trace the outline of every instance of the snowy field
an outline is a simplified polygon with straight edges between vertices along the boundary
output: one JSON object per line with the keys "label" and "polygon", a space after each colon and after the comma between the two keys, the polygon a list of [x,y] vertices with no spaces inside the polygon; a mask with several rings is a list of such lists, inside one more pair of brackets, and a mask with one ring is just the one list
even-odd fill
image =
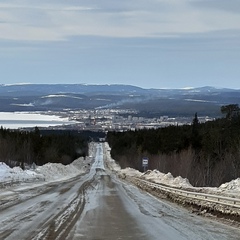
{"label": "snowy field", "polygon": [[[19,184],[29,182],[43,183],[55,181],[60,181],[71,178],[84,173],[89,170],[90,166],[92,162],[92,156],[96,155],[93,153],[94,149],[95,149],[93,145],[90,145],[90,157],[83,158],[79,158],[70,164],[66,166],[61,164],[53,163],[48,163],[42,166],[38,166],[34,169],[24,170],[24,171],[19,167],[11,168],[4,163],[0,161],[0,189],[6,186]],[[191,189],[196,190],[201,192],[217,194],[228,196],[232,196],[240,198],[240,178],[233,180],[230,182],[222,184],[219,188],[195,188],[189,183],[188,179],[179,176],[175,178],[169,173],[165,174],[160,172],[157,170],[149,170],[143,173],[131,168],[121,169],[117,163],[111,158],[110,153],[110,149],[107,143],[104,144],[105,163],[107,167],[118,175],[123,176],[134,177],[138,177],[142,179],[151,181],[153,182],[184,189]]]}

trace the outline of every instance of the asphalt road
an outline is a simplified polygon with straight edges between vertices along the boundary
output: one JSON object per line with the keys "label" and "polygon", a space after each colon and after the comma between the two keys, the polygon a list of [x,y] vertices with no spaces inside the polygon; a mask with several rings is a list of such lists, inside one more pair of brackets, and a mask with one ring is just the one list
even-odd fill
{"label": "asphalt road", "polygon": [[147,240],[159,240],[204,239],[233,240],[240,239],[240,230],[236,228],[195,215],[184,209],[172,203],[157,199],[142,191],[126,182],[120,180],[112,173],[104,167],[103,158],[103,144],[96,144],[95,160],[89,172],[83,175],[65,182],[49,184],[32,188],[16,189],[8,196],[8,204],[0,207],[0,239],[6,239],[10,240],[21,239],[41,239],[94,240],[116,240],[120,239]]}

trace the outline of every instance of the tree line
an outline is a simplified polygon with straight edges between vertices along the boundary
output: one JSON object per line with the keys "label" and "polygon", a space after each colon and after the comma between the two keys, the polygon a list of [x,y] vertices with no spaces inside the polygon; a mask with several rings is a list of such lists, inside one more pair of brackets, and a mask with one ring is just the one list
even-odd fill
{"label": "tree line", "polygon": [[221,107],[221,111],[226,117],[203,123],[199,123],[196,112],[191,125],[175,126],[169,126],[164,128],[154,129],[146,129],[133,131],[119,132],[108,132],[107,139],[111,148],[111,156],[123,167],[132,167],[142,171],[142,159],[147,156],[149,160],[149,169],[157,169],[163,173],[171,172],[175,177],[180,176],[188,178],[191,184],[195,186],[218,186],[223,183],[231,180],[240,177],[240,121],[239,108],[237,104],[233,104]]}
{"label": "tree line", "polygon": [[81,156],[85,157],[88,153],[88,138],[83,136],[76,131],[41,131],[36,127],[34,131],[28,131],[16,130],[4,129],[2,126],[0,129],[0,162],[4,162],[10,166],[20,166],[24,169],[26,165],[30,165],[34,163],[38,165],[42,165],[49,162],[56,163],[68,164],[77,158]]}

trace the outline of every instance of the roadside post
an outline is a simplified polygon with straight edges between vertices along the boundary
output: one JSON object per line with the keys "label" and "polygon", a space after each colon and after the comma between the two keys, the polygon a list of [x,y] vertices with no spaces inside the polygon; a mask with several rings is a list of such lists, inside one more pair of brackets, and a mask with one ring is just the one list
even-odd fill
{"label": "roadside post", "polygon": [[148,158],[146,157],[145,156],[142,160],[142,164],[144,171],[145,172],[148,167]]}

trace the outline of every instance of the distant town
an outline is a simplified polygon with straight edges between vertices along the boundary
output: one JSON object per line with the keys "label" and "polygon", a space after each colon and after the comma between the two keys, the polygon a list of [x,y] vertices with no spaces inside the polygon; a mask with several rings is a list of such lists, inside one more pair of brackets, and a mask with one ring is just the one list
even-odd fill
{"label": "distant town", "polygon": [[[60,116],[68,119],[75,122],[74,124],[68,124],[48,127],[48,129],[59,130],[59,129],[64,130],[70,129],[79,130],[102,131],[106,132],[109,131],[121,131],[145,129],[155,129],[172,125],[186,125],[192,123],[193,117],[175,117],[161,116],[153,118],[141,117],[137,117],[137,111],[133,110],[121,109],[99,109],[95,110],[81,110],[61,112],[50,112],[46,113]],[[215,119],[207,116],[198,116],[199,122],[204,123],[202,122],[211,121]]]}

